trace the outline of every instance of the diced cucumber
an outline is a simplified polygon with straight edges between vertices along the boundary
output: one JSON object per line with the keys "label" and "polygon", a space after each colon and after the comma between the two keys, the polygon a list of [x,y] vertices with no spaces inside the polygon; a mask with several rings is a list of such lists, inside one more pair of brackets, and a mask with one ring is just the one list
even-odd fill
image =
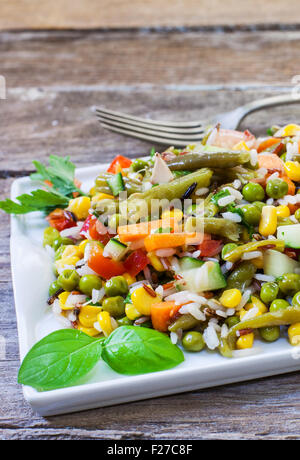
{"label": "diced cucumber", "polygon": [[122,174],[119,171],[119,173],[112,176],[111,178],[107,179],[107,182],[114,196],[120,195],[119,194],[120,192],[125,190],[125,188]]}
{"label": "diced cucumber", "polygon": [[128,247],[124,244],[114,238],[112,238],[106,245],[104,249],[103,254],[105,257],[109,257],[117,261],[121,260],[127,252],[128,251]]}
{"label": "diced cucumber", "polygon": [[204,263],[204,262],[199,260],[192,257],[184,256],[186,257],[183,257],[179,260],[180,268],[183,271],[189,270],[195,268],[197,268],[203,265]]}
{"label": "diced cucumber", "polygon": [[300,247],[300,224],[294,224],[296,225],[291,225],[279,226],[277,229],[277,238],[282,240],[284,241],[286,246],[292,248],[299,249]]}
{"label": "diced cucumber", "polygon": [[276,278],[283,275],[287,273],[294,273],[295,269],[300,267],[300,264],[295,260],[280,252],[275,250],[270,249],[265,251],[264,256],[264,273],[267,275],[273,276]]}
{"label": "diced cucumber", "polygon": [[182,272],[181,274],[186,282],[186,289],[196,292],[200,292],[220,289],[226,287],[226,281],[222,273],[219,263],[211,261],[207,261],[200,267],[187,270]]}

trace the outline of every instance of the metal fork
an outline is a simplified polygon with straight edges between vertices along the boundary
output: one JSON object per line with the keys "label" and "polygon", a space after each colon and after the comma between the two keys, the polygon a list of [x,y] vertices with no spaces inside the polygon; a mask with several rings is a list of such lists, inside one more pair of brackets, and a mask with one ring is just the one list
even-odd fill
{"label": "metal fork", "polygon": [[98,119],[103,127],[115,132],[159,144],[178,146],[183,147],[190,143],[200,142],[203,138],[206,126],[220,123],[222,128],[232,129],[236,129],[244,118],[249,114],[255,111],[265,108],[279,105],[295,103],[300,101],[300,94],[290,94],[276,96],[257,100],[239,107],[232,111],[219,114],[212,118],[200,121],[178,122],[159,121],[149,120],[102,108],[98,108],[96,112]]}

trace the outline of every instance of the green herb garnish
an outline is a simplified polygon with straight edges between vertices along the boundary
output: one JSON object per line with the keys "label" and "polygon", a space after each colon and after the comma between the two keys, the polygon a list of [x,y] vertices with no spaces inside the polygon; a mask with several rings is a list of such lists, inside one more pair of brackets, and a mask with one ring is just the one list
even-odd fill
{"label": "green herb garnish", "polygon": [[93,368],[101,358],[116,372],[127,375],[134,375],[170,369],[184,361],[183,353],[177,346],[172,344],[168,336],[147,327],[121,326],[113,331],[108,338],[93,338],[80,331],[72,329],[66,329],[53,332],[34,345],[23,360],[18,377],[18,383],[31,386],[40,391],[47,391],[74,385]]}

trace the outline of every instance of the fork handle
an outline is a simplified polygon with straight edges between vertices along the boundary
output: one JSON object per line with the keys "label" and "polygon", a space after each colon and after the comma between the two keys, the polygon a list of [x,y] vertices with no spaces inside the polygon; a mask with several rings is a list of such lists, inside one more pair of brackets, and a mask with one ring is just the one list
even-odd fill
{"label": "fork handle", "polygon": [[240,108],[242,112],[242,119],[248,114],[259,110],[264,108],[281,105],[287,104],[298,103],[300,102],[300,94],[296,93],[294,94],[290,93],[288,94],[280,95],[266,98],[254,101],[246,104]]}

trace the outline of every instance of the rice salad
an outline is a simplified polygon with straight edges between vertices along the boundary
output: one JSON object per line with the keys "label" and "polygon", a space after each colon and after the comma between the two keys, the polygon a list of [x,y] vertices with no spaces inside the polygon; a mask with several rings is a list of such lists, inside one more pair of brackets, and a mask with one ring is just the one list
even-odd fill
{"label": "rice salad", "polygon": [[[266,137],[257,138],[252,133],[227,130],[218,126],[210,128],[201,144],[191,144],[183,149],[170,148],[160,153],[152,150],[150,157],[131,159],[118,154],[105,173],[100,174],[88,194],[83,193],[77,180],[72,178],[74,171],[68,158],[51,157],[49,169],[36,162],[37,172],[32,178],[44,184],[39,196],[48,202],[38,207],[38,200],[33,191],[30,201],[18,196],[19,204],[7,200],[0,205],[6,212],[20,214],[37,210],[44,211],[49,225],[44,232],[44,246],[53,256],[55,279],[49,287],[48,305],[64,327],[78,330],[91,337],[108,337],[121,326],[153,329],[169,336],[172,343],[189,352],[198,353],[205,349],[217,351],[227,358],[255,352],[260,339],[270,343],[285,335],[293,346],[300,345],[300,126],[291,124],[283,127],[273,126]],[[59,177],[52,172],[55,164],[67,172]]]}

